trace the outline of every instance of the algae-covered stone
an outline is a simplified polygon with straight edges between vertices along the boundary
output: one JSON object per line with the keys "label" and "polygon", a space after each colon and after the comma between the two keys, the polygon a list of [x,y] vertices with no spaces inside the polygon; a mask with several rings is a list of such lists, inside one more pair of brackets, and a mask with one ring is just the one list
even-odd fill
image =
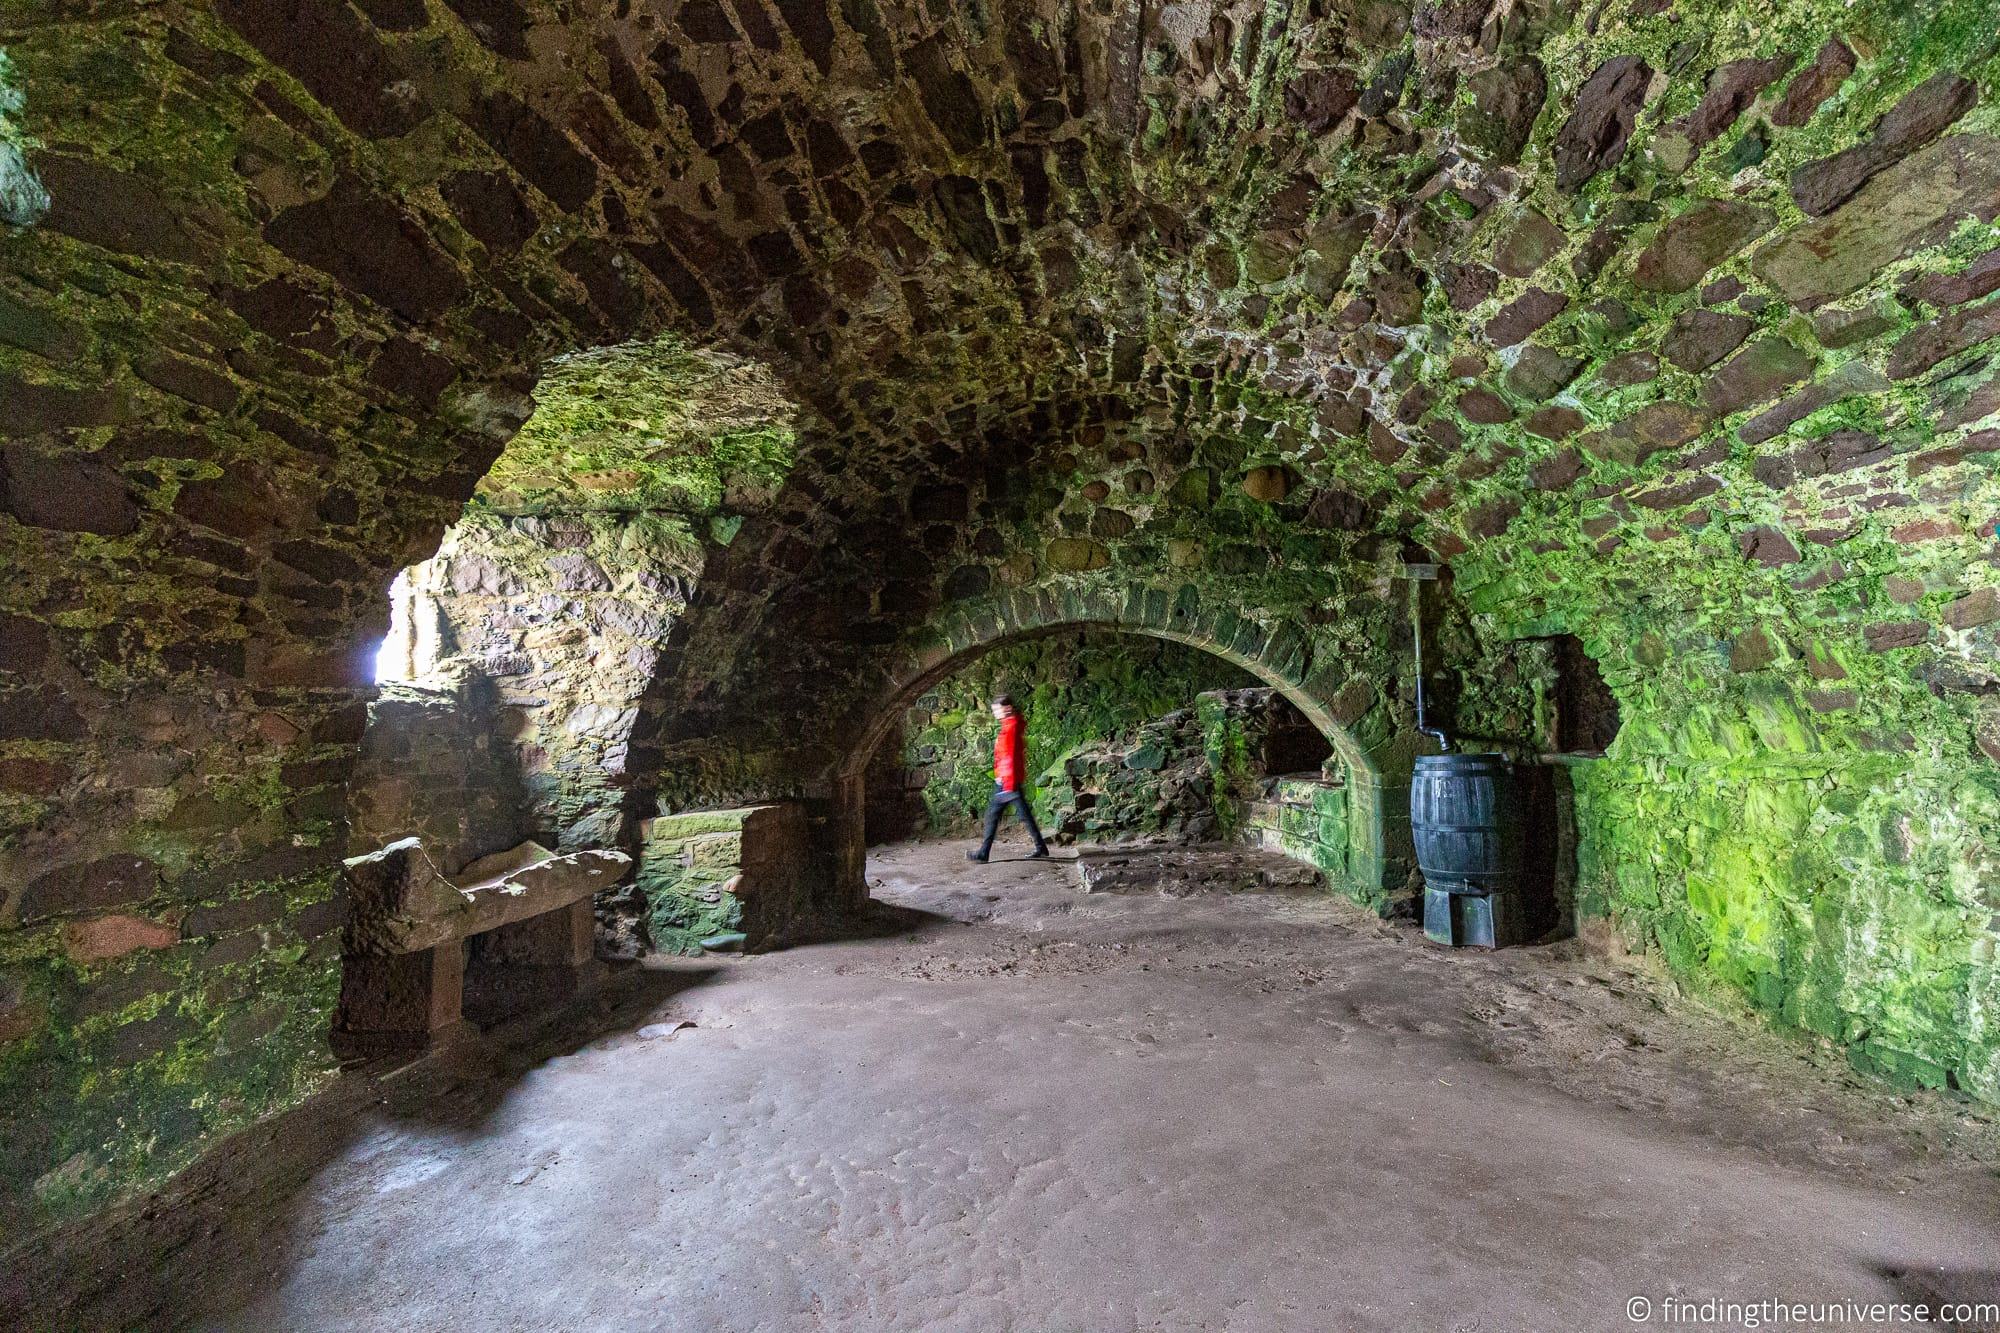
{"label": "algae-covered stone", "polygon": [[1045,559],[1052,569],[1063,572],[1086,572],[1106,567],[1110,562],[1110,552],[1098,542],[1077,538],[1059,538],[1050,542],[1045,550]]}
{"label": "algae-covered stone", "polygon": [[1466,82],[1471,104],[1462,121],[1466,140],[1497,164],[1516,162],[1531,133],[1547,93],[1547,79],[1541,62],[1532,57],[1507,60],[1474,75]]}
{"label": "algae-covered stone", "polygon": [[1522,397],[1540,401],[1553,397],[1573,380],[1584,363],[1583,357],[1569,355],[1541,344],[1531,343],[1524,347],[1506,374],[1505,383],[1508,390]]}

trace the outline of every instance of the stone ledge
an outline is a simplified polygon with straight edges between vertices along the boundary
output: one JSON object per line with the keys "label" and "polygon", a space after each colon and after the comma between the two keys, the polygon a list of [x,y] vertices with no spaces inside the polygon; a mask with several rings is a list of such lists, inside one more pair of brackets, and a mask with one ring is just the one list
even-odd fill
{"label": "stone ledge", "polygon": [[343,945],[348,954],[387,956],[413,953],[489,931],[571,905],[617,883],[630,867],[631,857],[614,850],[589,850],[558,856],[532,842],[467,865],[454,882],[440,873],[416,837],[343,862],[352,902]]}

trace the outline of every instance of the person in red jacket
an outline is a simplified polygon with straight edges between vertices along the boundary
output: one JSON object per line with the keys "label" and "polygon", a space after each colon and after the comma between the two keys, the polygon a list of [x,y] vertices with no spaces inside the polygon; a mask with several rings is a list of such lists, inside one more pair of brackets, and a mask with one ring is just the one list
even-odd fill
{"label": "person in red jacket", "polygon": [[992,711],[1000,726],[995,744],[994,767],[996,790],[985,812],[984,839],[979,849],[967,853],[968,859],[977,862],[988,862],[1001,815],[1010,804],[1016,807],[1033,840],[1033,858],[1047,858],[1049,852],[1024,793],[1026,770],[1022,721],[1011,697],[1004,694],[993,700]]}

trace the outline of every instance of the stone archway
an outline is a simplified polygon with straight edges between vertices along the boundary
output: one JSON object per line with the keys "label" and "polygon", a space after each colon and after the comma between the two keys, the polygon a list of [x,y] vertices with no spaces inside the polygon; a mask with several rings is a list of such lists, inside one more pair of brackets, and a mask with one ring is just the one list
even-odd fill
{"label": "stone archway", "polygon": [[[869,762],[897,720],[923,692],[977,658],[1010,642],[1083,629],[1106,629],[1166,639],[1208,652],[1246,670],[1290,699],[1331,743],[1346,772],[1349,789],[1348,858],[1343,877],[1354,890],[1374,891],[1399,887],[1412,861],[1406,795],[1417,738],[1403,727],[1382,722],[1382,695],[1375,685],[1338,662],[1318,661],[1307,638],[1288,626],[1264,627],[1206,599],[1192,585],[1178,590],[1157,588],[1058,590],[1030,589],[962,606],[892,655],[864,703],[855,710],[844,733],[855,738],[831,773],[836,857],[832,905],[855,908],[866,898],[865,780]],[[1358,731],[1354,724],[1372,714],[1378,725]]]}

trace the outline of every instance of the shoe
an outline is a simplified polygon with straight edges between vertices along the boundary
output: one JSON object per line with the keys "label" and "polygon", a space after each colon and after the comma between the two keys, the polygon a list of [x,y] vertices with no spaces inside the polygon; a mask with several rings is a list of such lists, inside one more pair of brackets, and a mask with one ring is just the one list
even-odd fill
{"label": "shoe", "polygon": [[1050,859],[1051,853],[1045,846],[1034,851],[1028,859]]}
{"label": "shoe", "polygon": [[986,863],[989,859],[988,855],[975,851],[969,851],[965,854],[968,861],[979,863]]}

